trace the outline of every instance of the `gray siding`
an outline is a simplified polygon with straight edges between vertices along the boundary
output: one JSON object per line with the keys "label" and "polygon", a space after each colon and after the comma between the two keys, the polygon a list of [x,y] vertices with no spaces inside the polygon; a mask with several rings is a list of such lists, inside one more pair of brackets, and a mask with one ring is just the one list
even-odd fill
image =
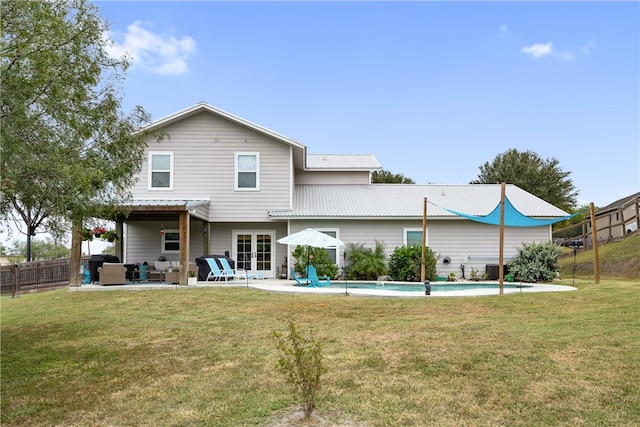
{"label": "gray siding", "polygon": [[[178,221],[134,221],[127,223],[126,232],[124,254],[124,262],[129,263],[143,262],[146,261],[151,263],[163,255],[169,260],[179,261],[179,254],[163,254],[162,251],[160,229],[179,229],[179,225]],[[203,247],[203,223],[200,221],[190,221],[190,261],[195,261],[196,258],[202,255]]]}
{"label": "gray siding", "polygon": [[[464,261],[466,278],[468,278],[472,267],[483,273],[487,264],[497,264],[499,259],[499,227],[463,220],[432,220],[427,223],[427,244],[440,258],[437,263],[438,274],[446,275],[453,271],[461,278],[461,265]],[[321,220],[292,222],[291,233],[310,227],[322,229],[339,229],[338,237],[345,243],[357,243],[373,248],[377,240],[384,244],[387,261],[395,248],[404,245],[404,229],[422,229],[422,222],[409,220],[353,220],[341,221]],[[519,228],[506,227],[505,233],[504,258],[505,262],[516,255],[523,242],[538,242],[550,240],[550,226]],[[340,266],[342,266],[344,248],[340,248],[338,256]],[[441,260],[446,256],[451,257],[451,264],[445,265]]]}
{"label": "gray siding", "polygon": [[[133,198],[165,199],[178,198],[182,199],[197,198],[210,198],[209,220],[215,222],[242,221],[268,221],[268,209],[288,209],[290,202],[290,173],[291,163],[288,145],[209,113],[201,113],[169,125],[166,129],[168,136],[161,143],[150,143],[147,151],[168,151],[174,153],[174,175],[173,190],[148,190],[148,166],[146,160],[138,176],[138,181],[132,190]],[[260,152],[260,192],[234,191],[235,152]]]}

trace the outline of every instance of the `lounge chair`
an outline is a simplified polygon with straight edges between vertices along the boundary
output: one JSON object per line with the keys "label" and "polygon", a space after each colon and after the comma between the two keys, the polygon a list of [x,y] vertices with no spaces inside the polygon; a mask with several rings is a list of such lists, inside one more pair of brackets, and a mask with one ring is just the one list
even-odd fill
{"label": "lounge chair", "polygon": [[216,260],[212,258],[205,258],[210,268],[210,271],[207,276],[206,281],[208,281],[211,279],[221,281],[223,278],[226,283],[227,281],[227,275],[221,271],[217,264]]}
{"label": "lounge chair", "polygon": [[108,263],[104,262],[102,266],[98,268],[99,278],[99,282],[101,286],[116,284],[123,285],[127,283],[126,275],[127,269],[122,263]]}
{"label": "lounge chair", "polygon": [[241,279],[248,280],[248,276],[245,272],[232,269],[229,263],[226,258],[219,258],[219,260],[223,269],[223,271],[226,276],[226,277],[233,278],[237,278]]}
{"label": "lounge chair", "polygon": [[314,287],[325,287],[330,286],[330,278],[328,277],[323,277],[324,280],[321,282],[319,277],[317,276],[317,272],[315,267],[311,265],[310,265],[308,266],[307,267],[307,276],[308,278],[311,282],[311,286]]}
{"label": "lounge chair", "polygon": [[298,277],[294,269],[295,268],[292,268],[290,269],[292,278],[296,281],[298,286],[311,286],[311,281],[307,279],[302,279]]}

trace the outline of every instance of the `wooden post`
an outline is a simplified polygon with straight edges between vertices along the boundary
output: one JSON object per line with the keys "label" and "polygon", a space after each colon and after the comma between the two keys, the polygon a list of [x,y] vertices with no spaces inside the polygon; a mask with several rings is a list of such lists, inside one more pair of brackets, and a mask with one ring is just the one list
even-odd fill
{"label": "wooden post", "polygon": [[422,245],[421,268],[421,282],[424,283],[426,278],[426,265],[425,267],[426,261],[426,236],[427,214],[427,199],[425,196],[424,200],[423,211],[422,238]]}
{"label": "wooden post", "polygon": [[185,211],[179,213],[180,225],[180,262],[179,285],[188,285],[188,277],[190,250],[190,217],[189,212]]}
{"label": "wooden post", "polygon": [[595,207],[593,202],[590,203],[590,208],[592,239],[594,258],[594,263],[595,283],[598,284],[600,283],[599,256],[598,255],[598,240],[596,224],[595,211]]}
{"label": "wooden post", "polygon": [[499,248],[499,292],[501,295],[504,294],[504,267],[503,263],[504,253],[504,226],[505,204],[506,183],[502,181],[501,186],[500,216],[500,225]]}

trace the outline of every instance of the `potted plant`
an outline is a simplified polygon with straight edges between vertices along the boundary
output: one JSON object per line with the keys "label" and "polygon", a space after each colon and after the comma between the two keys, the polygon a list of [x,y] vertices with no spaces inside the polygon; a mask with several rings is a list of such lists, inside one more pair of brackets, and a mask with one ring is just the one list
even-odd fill
{"label": "potted plant", "polygon": [[196,271],[188,271],[188,285],[196,285],[198,280]]}
{"label": "potted plant", "polygon": [[100,238],[102,235],[102,234],[106,233],[106,229],[104,227],[100,226],[95,226],[91,231],[91,232],[96,238]]}
{"label": "potted plant", "polygon": [[102,234],[101,238],[110,242],[115,242],[113,241],[118,240],[118,236],[115,230],[107,230]]}
{"label": "potted plant", "polygon": [[87,228],[83,228],[82,231],[82,240],[85,241],[92,241],[93,239],[93,234],[91,229]]}

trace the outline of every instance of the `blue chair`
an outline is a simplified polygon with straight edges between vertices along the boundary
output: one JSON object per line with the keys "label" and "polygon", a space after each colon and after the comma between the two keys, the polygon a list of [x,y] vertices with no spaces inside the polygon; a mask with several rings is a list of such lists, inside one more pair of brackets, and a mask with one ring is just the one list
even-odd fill
{"label": "blue chair", "polygon": [[315,267],[311,265],[310,265],[308,266],[307,267],[307,276],[308,278],[311,282],[311,286],[314,287],[325,287],[330,286],[330,278],[328,277],[324,277],[325,280],[321,282],[319,276],[318,278],[317,272]]}
{"label": "blue chair", "polygon": [[292,278],[296,281],[298,286],[311,286],[312,284],[310,280],[306,279],[302,279],[298,277],[294,269],[295,268],[292,268],[290,269]]}
{"label": "blue chair", "polygon": [[223,273],[218,266],[215,259],[211,258],[205,258],[210,268],[210,271],[207,276],[206,281],[210,279],[221,281],[223,278],[225,282],[227,282],[227,278],[226,274]]}
{"label": "blue chair", "polygon": [[219,258],[219,260],[223,269],[224,274],[229,278],[241,278],[245,280],[249,279],[248,278],[246,274],[246,273],[236,270],[232,269],[226,258]]}

